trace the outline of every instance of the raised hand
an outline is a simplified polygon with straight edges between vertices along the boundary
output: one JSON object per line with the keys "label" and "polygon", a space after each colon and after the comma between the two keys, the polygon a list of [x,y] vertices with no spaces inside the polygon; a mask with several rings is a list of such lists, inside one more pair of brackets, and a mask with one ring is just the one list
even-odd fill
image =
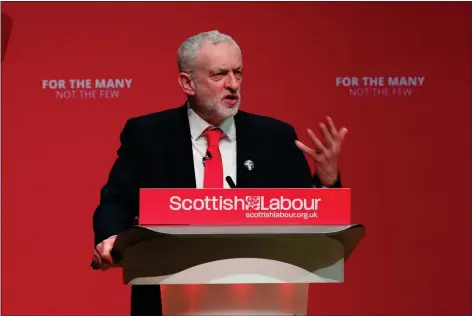
{"label": "raised hand", "polygon": [[348,130],[343,127],[338,132],[331,118],[327,116],[327,125],[322,122],[319,125],[324,141],[320,141],[311,129],[307,128],[307,134],[313,143],[315,148],[311,148],[299,141],[295,141],[298,148],[310,156],[314,160],[316,167],[316,172],[322,184],[326,186],[333,185],[337,179],[339,170],[338,169],[339,157],[342,143]]}

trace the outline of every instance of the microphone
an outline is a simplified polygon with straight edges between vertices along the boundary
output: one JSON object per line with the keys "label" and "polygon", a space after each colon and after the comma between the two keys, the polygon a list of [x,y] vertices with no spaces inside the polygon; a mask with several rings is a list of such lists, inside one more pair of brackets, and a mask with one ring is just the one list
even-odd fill
{"label": "microphone", "polygon": [[225,179],[228,184],[230,187],[231,188],[236,188],[236,185],[231,177],[232,176],[227,176]]}
{"label": "microphone", "polygon": [[206,151],[206,155],[202,158],[202,163],[205,164],[206,160],[211,160],[212,158],[212,156],[210,152],[208,151]]}

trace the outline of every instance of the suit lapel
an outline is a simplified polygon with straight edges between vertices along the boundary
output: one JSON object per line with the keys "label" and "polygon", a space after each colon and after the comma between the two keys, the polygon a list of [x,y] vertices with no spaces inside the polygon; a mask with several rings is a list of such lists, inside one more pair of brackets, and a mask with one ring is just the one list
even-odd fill
{"label": "suit lapel", "polygon": [[172,169],[169,175],[171,178],[169,182],[173,184],[172,187],[179,188],[195,188],[196,184],[193,158],[193,154],[191,136],[186,106],[185,105],[176,109],[177,118],[176,121],[170,119],[169,135],[165,136],[169,140],[167,148],[169,152],[167,165]]}
{"label": "suit lapel", "polygon": [[249,170],[245,165],[245,161],[254,161],[255,157],[252,157],[254,152],[256,152],[253,147],[254,147],[254,139],[251,133],[250,119],[248,115],[243,111],[239,111],[235,118],[236,133],[237,143],[237,152],[236,156],[237,166],[237,170],[236,183],[237,187],[247,188],[251,186],[252,182],[251,180],[252,178]]}

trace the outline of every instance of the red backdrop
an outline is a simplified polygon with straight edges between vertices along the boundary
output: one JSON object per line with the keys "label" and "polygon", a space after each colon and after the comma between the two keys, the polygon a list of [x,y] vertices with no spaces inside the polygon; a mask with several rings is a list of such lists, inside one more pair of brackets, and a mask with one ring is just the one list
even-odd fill
{"label": "red backdrop", "polygon": [[[120,270],[103,273],[89,269],[92,250],[92,215],[119,144],[118,136],[127,118],[180,105],[185,99],[177,84],[176,49],[185,38],[201,31],[215,29],[231,34],[242,47],[245,67],[242,109],[276,117],[293,124],[306,142],[305,127],[313,127],[327,115],[331,115],[338,126],[350,129],[343,148],[342,167],[344,185],[353,189],[353,220],[367,226],[367,235],[347,264],[345,284],[315,284],[310,289],[310,315],[470,315],[470,105],[471,3],[2,3],[2,12],[11,17],[11,33],[2,72],[2,315],[83,315],[126,314],[129,307],[129,288],[121,284]],[[70,79],[102,79],[132,79],[131,87],[88,90],[70,86]],[[423,77],[413,86],[388,86],[388,77]],[[336,77],[359,77],[360,86],[353,89],[336,85]],[[365,86],[362,77],[385,77],[384,87]],[[51,79],[66,79],[65,90],[52,90],[53,81],[42,82]]]}

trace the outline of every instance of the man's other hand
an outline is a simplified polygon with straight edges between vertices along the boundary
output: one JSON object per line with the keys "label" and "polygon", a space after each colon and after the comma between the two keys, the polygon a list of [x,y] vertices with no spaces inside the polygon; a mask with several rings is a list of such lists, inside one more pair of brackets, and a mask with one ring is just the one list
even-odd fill
{"label": "man's other hand", "polygon": [[99,268],[104,271],[114,267],[120,266],[112,259],[111,252],[113,246],[116,239],[116,236],[111,236],[100,243],[96,246],[94,250],[93,261]]}
{"label": "man's other hand", "polygon": [[346,135],[348,130],[344,127],[338,131],[335,126],[333,120],[329,117],[327,117],[327,124],[322,122],[319,124],[321,132],[324,137],[323,141],[320,140],[311,129],[307,129],[307,133],[310,139],[314,143],[314,148],[311,148],[297,140],[296,144],[301,150],[307,154],[314,160],[316,167],[316,173],[320,179],[323,185],[330,186],[334,184],[338,177],[338,163],[341,149],[341,145]]}

